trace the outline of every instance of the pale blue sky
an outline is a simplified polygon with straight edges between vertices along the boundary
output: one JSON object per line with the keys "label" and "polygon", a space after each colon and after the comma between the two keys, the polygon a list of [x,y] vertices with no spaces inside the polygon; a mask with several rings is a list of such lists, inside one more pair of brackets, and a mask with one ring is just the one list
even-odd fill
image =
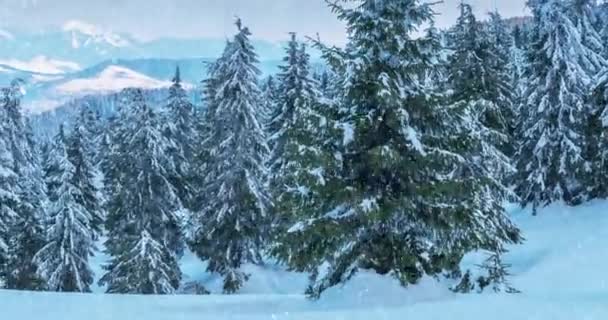
{"label": "pale blue sky", "polygon": [[[336,42],[343,42],[344,38],[343,26],[328,9],[323,0],[0,0],[0,27],[7,27],[38,30],[52,26],[61,26],[65,21],[74,19],[88,22],[115,31],[131,33],[141,39],[151,39],[166,36],[199,37],[223,37],[233,32],[233,16],[238,14],[251,29],[255,37],[274,41],[285,39],[288,32],[295,31],[304,35],[313,35],[319,32],[325,41]],[[496,7],[505,16],[519,16],[525,14],[525,0],[467,0],[481,15]],[[437,17],[438,26],[445,27],[454,23],[457,13],[457,5],[462,0],[445,0],[435,8],[441,15]]]}

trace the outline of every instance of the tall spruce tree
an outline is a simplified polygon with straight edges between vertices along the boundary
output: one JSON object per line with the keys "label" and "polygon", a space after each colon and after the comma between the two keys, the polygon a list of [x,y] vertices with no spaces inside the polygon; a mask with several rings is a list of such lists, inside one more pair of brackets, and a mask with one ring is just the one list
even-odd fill
{"label": "tall spruce tree", "polygon": [[5,288],[16,290],[47,290],[47,284],[44,278],[39,275],[39,264],[35,259],[36,254],[46,243],[46,235],[41,218],[37,216],[35,207],[30,205],[29,201],[34,200],[35,194],[29,194],[30,197],[26,196],[21,198],[22,204],[19,216],[12,222],[8,231],[10,236],[8,244],[6,263],[6,270],[3,276],[5,284]]}
{"label": "tall spruce tree", "polygon": [[[506,36],[498,21],[492,21],[492,32],[486,32],[483,27],[477,20],[470,5],[461,2],[460,7],[460,15],[452,35],[453,48],[454,54],[450,57],[448,65],[448,79],[451,89],[451,108],[462,110],[471,131],[480,135],[476,138],[481,142],[480,149],[476,151],[481,166],[486,169],[488,175],[496,178],[500,182],[514,171],[509,158],[504,152],[509,149],[511,142],[510,135],[512,107],[510,80],[506,69],[507,63],[505,53],[509,46],[502,44],[502,37]],[[501,19],[494,16],[493,20]],[[504,190],[508,189],[503,185]]]}
{"label": "tall spruce tree", "polygon": [[[203,82],[202,94],[203,94],[203,111],[197,114],[197,122],[196,126],[199,136],[198,142],[196,146],[197,151],[194,156],[193,161],[193,166],[194,176],[197,177],[193,187],[197,191],[198,195],[193,198],[193,211],[201,211],[203,202],[199,191],[203,188],[204,182],[204,176],[206,175],[208,162],[210,156],[209,151],[205,147],[205,141],[210,137],[213,127],[211,122],[218,107],[219,102],[217,94],[222,84],[226,79],[222,78],[226,73],[226,63],[221,63],[230,57],[232,48],[231,42],[227,40],[223,52],[215,62],[208,64],[207,73],[207,77]],[[189,223],[187,232],[190,236],[193,231],[192,229],[193,225]]]}
{"label": "tall spruce tree", "polygon": [[[341,205],[349,195],[348,188],[343,176],[343,144],[351,139],[351,125],[341,122],[339,106],[335,102],[337,92],[333,90],[333,85],[327,84],[327,92],[331,91],[331,97],[323,95],[315,89],[315,83],[308,78],[309,58],[303,45],[296,45],[294,38],[287,48],[287,56],[284,60],[283,72],[280,76],[278,100],[281,106],[275,118],[275,124],[281,123],[271,140],[275,141],[270,163],[272,192],[275,205],[272,254],[280,261],[288,265],[292,270],[314,272],[319,264],[323,262],[323,255],[327,245],[336,250],[332,245],[339,242],[332,241],[322,233],[306,232],[298,232],[309,226],[303,217],[314,217],[320,212],[329,212],[333,210],[339,214]],[[331,66],[326,74],[337,72],[341,67],[340,63]],[[327,225],[323,232],[332,230],[332,225]]]}
{"label": "tall spruce tree", "polygon": [[488,29],[487,33],[489,37],[488,42],[491,55],[491,69],[496,73],[495,78],[498,80],[494,86],[497,88],[495,97],[498,108],[504,119],[505,130],[503,132],[510,139],[500,145],[500,149],[508,156],[512,158],[515,152],[515,144],[514,139],[517,123],[517,116],[518,103],[521,96],[519,88],[521,77],[523,60],[521,51],[515,46],[515,42],[508,26],[503,18],[498,11],[489,13]]}
{"label": "tall spruce tree", "polygon": [[277,82],[274,76],[271,75],[264,79],[260,87],[261,91],[261,98],[264,106],[261,120],[263,120],[264,125],[267,126],[271,120],[272,116],[275,112],[277,108]]}
{"label": "tall spruce tree", "polygon": [[[324,48],[330,64],[341,59],[346,75],[341,110],[349,111],[338,125],[342,128],[343,152],[336,154],[341,163],[339,176],[344,180],[335,190],[327,189],[325,197],[334,208],[315,211],[297,210],[297,220],[287,234],[300,240],[290,252],[299,253],[297,248],[306,247],[311,256],[306,259],[316,266],[308,293],[312,297],[317,297],[326,289],[349,280],[360,267],[396,277],[404,285],[415,283],[425,275],[436,275],[444,271],[456,271],[464,253],[479,249],[501,253],[505,244],[520,241],[519,230],[510,223],[495,194],[493,181],[478,170],[474,152],[480,143],[476,138],[461,111],[442,107],[438,96],[430,92],[423,78],[437,58],[439,44],[436,37],[413,37],[412,33],[422,25],[431,22],[434,14],[430,4],[422,4],[417,0],[367,0],[350,9],[333,2],[329,5],[347,25],[349,40],[346,51],[330,48]],[[318,162],[318,167],[322,172],[324,163]],[[303,187],[311,184],[298,180]],[[352,134],[348,124],[352,124]]]}
{"label": "tall spruce tree", "polygon": [[521,198],[523,205],[531,204],[534,209],[552,202],[562,200],[569,204],[578,204],[589,196],[590,183],[587,177],[590,166],[585,156],[585,148],[588,143],[585,132],[591,109],[586,98],[591,90],[592,79],[607,64],[596,47],[600,37],[587,22],[592,20],[588,7],[592,6],[592,1],[529,0],[529,4],[534,14],[535,27],[528,53],[527,84],[526,98],[520,112],[521,131],[517,136],[521,140],[517,154],[517,165],[518,173],[515,179],[516,191]]}
{"label": "tall spruce tree", "polygon": [[188,94],[182,85],[180,70],[177,66],[172,86],[169,89],[169,95],[164,111],[163,132],[169,140],[174,142],[173,147],[169,151],[175,165],[175,176],[170,178],[172,183],[177,189],[180,199],[183,205],[191,210],[194,193],[194,183],[195,175],[191,163],[196,152],[195,150],[197,141],[199,134],[196,127],[196,122],[195,107],[189,100]]}
{"label": "tall spruce tree", "polygon": [[86,102],[81,106],[79,114],[76,120],[76,124],[78,125],[78,130],[82,131],[82,137],[83,145],[85,148],[86,155],[94,169],[98,170],[102,155],[101,154],[102,150],[103,132],[103,121],[99,112],[91,102]]}
{"label": "tall spruce tree", "polygon": [[8,256],[10,228],[17,217],[17,207],[20,201],[18,186],[17,182],[19,177],[14,167],[14,158],[11,144],[8,138],[11,129],[8,125],[9,121],[7,120],[8,114],[6,106],[8,103],[9,97],[6,90],[3,90],[0,105],[0,143],[0,273],[3,279],[7,268],[6,264]]}
{"label": "tall spruce tree", "polygon": [[44,228],[43,221],[46,217],[45,201],[39,173],[38,159],[33,167],[35,171],[28,174],[21,174],[18,183],[19,196],[18,215],[12,222],[9,229],[8,253],[5,277],[5,285],[7,289],[26,290],[43,290],[47,288],[46,284],[43,278],[39,276],[39,266],[34,258],[36,254],[46,243],[46,232]]}
{"label": "tall spruce tree", "polygon": [[604,198],[608,197],[608,182],[605,177],[608,177],[608,83],[608,70],[604,70],[600,75],[595,86],[590,100],[593,104],[594,112],[589,123],[591,145],[588,151],[590,156],[593,160],[592,174],[593,174],[592,180],[593,182],[591,196],[595,198]]}
{"label": "tall spruce tree", "polygon": [[88,261],[95,249],[94,241],[98,238],[102,220],[97,191],[93,183],[93,170],[87,155],[87,150],[84,144],[84,135],[78,122],[70,136],[66,136],[62,125],[49,152],[49,159],[45,169],[45,177],[48,185],[50,208],[47,232],[47,244],[35,255],[35,261],[39,265],[38,274],[46,281],[48,290],[66,292],[90,292],[90,286],[93,282],[93,273]]}
{"label": "tall spruce tree", "polygon": [[201,209],[193,215],[191,223],[190,248],[203,260],[208,261],[208,271],[220,273],[224,278],[224,292],[229,293],[237,292],[249,276],[239,269],[246,262],[260,263],[269,226],[268,224],[270,199],[264,187],[266,171],[264,164],[268,151],[262,126],[259,117],[262,106],[258,84],[259,71],[256,66],[258,59],[250,40],[250,31],[237,20],[238,33],[228,45],[223,56],[211,68],[210,79],[206,81],[207,103],[207,115],[209,130],[203,144],[203,149],[207,150],[206,170],[199,200]]}
{"label": "tall spruce tree", "polygon": [[172,294],[179,287],[181,276],[178,261],[183,249],[180,218],[176,213],[182,208],[177,189],[170,180],[176,175],[176,168],[169,151],[175,149],[175,143],[162,134],[158,115],[148,106],[141,89],[125,89],[121,94],[121,104],[120,115],[116,122],[112,138],[113,147],[109,156],[106,183],[109,193],[106,224],[109,239],[105,242],[107,253],[112,257],[110,263],[103,267],[108,271],[100,280],[100,284],[107,285],[107,293],[156,294]]}
{"label": "tall spruce tree", "polygon": [[[74,134],[78,133],[79,143],[83,151],[84,162],[86,161],[87,168],[90,172],[86,173],[92,175],[91,181],[96,194],[97,202],[103,207],[103,203],[105,199],[103,181],[103,162],[108,146],[104,144],[108,143],[106,132],[110,128],[104,128],[107,124],[101,116],[95,105],[89,102],[85,102],[82,106],[74,124],[72,129]],[[99,224],[103,221],[99,221],[96,225],[96,229],[102,229]],[[103,217],[106,213],[102,210],[99,214]]]}
{"label": "tall spruce tree", "polygon": [[[312,105],[316,103],[319,95],[316,89],[314,80],[311,78],[309,62],[310,58],[306,52],[306,46],[298,42],[295,33],[292,33],[286,49],[286,56],[283,60],[284,64],[279,67],[281,71],[277,77],[278,81],[277,98],[276,96],[277,106],[269,124],[269,144],[272,148],[269,163],[270,172],[273,177],[281,177],[286,166],[284,157],[286,144],[291,137],[290,129],[296,122],[301,114],[300,109],[310,109]],[[283,188],[274,182],[275,187]]]}
{"label": "tall spruce tree", "polygon": [[8,288],[37,290],[42,288],[40,280],[36,275],[37,267],[33,261],[33,256],[44,242],[44,236],[42,230],[41,221],[45,216],[44,204],[45,198],[45,192],[36,145],[33,139],[32,129],[27,119],[23,116],[20,103],[21,99],[23,82],[18,79],[11,83],[10,87],[2,89],[0,117],[0,221],[0,277]]}

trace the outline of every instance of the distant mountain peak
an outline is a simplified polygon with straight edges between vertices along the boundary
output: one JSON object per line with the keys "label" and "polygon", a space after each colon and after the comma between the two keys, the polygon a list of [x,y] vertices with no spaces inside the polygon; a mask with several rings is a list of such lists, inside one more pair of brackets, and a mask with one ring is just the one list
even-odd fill
{"label": "distant mountain peak", "polygon": [[77,20],[70,20],[65,23],[62,28],[63,31],[71,33],[72,37],[72,48],[76,49],[93,44],[105,43],[118,48],[131,46],[131,41],[120,35],[103,29],[103,28],[89,23]]}
{"label": "distant mountain peak", "polygon": [[94,36],[99,35],[104,33],[101,28],[89,23],[77,20],[70,20],[63,24],[62,31],[77,31],[83,34]]}
{"label": "distant mountain peak", "polygon": [[43,55],[39,55],[29,60],[5,59],[0,59],[0,64],[12,67],[19,70],[43,74],[53,75],[69,73],[81,70],[81,68],[79,64],[73,62],[51,59]]}

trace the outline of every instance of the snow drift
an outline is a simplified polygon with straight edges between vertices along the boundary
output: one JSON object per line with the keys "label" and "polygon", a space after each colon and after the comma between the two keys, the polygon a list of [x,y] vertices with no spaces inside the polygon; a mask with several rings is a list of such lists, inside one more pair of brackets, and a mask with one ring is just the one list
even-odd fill
{"label": "snow drift", "polygon": [[[101,294],[103,288],[96,287],[94,294],[73,294],[0,291],[0,307],[2,319],[89,320],[127,319],[131,320],[246,319],[305,319],[309,320],[342,319],[356,320],[383,319],[501,319],[567,320],[578,319],[599,320],[608,319],[608,277],[605,272],[608,259],[608,201],[596,201],[574,208],[556,204],[540,211],[538,217],[532,217],[528,210],[510,208],[514,220],[522,229],[527,240],[524,245],[513,247],[506,257],[506,262],[511,264],[512,284],[523,293],[517,294],[497,294],[491,293],[460,295],[448,291],[449,282],[427,279],[415,287],[403,288],[393,279],[362,271],[346,285],[328,290],[319,301],[309,301],[302,294],[307,282],[307,275],[288,272],[277,266],[246,266],[246,271],[253,274],[239,295],[221,295],[221,278],[204,273],[204,264],[191,255],[186,255],[181,264],[187,281],[199,280],[214,294],[206,296],[126,296]],[[479,261],[480,256],[472,255],[466,258],[464,267],[470,267]],[[94,261],[97,274],[101,273],[100,265],[106,258],[99,254]]]}

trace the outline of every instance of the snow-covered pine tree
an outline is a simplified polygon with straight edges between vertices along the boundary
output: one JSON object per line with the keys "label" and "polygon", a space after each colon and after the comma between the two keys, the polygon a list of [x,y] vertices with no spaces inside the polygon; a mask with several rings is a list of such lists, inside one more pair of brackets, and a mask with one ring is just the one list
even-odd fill
{"label": "snow-covered pine tree", "polygon": [[89,227],[94,241],[97,240],[102,233],[104,217],[100,192],[97,179],[99,174],[94,163],[94,158],[90,158],[95,154],[89,150],[97,144],[91,141],[91,133],[96,131],[87,130],[82,124],[87,122],[77,121],[73,126],[72,130],[67,138],[67,151],[68,159],[75,168],[74,178],[75,184],[81,191],[81,197],[77,200],[82,207],[88,211],[90,216]]}
{"label": "snow-covered pine tree", "polygon": [[579,30],[580,40],[581,44],[588,48],[593,52],[600,55],[593,55],[589,57],[590,63],[604,67],[606,66],[606,58],[601,55],[606,49],[603,41],[602,40],[601,29],[605,25],[600,21],[600,17],[598,14],[598,0],[570,0],[567,4],[569,7],[569,14],[577,30]]}
{"label": "snow-covered pine tree", "polygon": [[[213,129],[212,123],[215,116],[215,111],[218,107],[219,101],[217,98],[217,93],[221,86],[227,79],[223,78],[227,73],[225,69],[227,64],[222,62],[230,58],[232,51],[232,46],[231,42],[227,40],[222,55],[214,62],[208,64],[207,77],[203,82],[203,89],[202,87],[204,112],[200,112],[197,116],[197,122],[196,126],[199,136],[198,142],[196,146],[197,152],[193,158],[194,174],[197,178],[193,187],[197,190],[198,196],[193,197],[193,211],[199,211],[202,209],[201,204],[203,204],[199,191],[203,188],[204,178],[207,173],[207,166],[210,156],[209,151],[204,146],[205,142],[210,136]],[[191,228],[188,228],[188,235],[192,234]]]}
{"label": "snow-covered pine tree", "polygon": [[174,142],[174,149],[170,149],[169,153],[173,159],[175,166],[175,176],[171,178],[171,182],[178,190],[178,194],[183,205],[191,210],[194,194],[193,181],[195,177],[191,164],[196,153],[195,149],[199,135],[196,128],[196,118],[194,105],[190,102],[186,91],[183,87],[179,67],[176,67],[175,75],[172,79],[173,83],[169,90],[169,95],[166,106],[163,111],[163,132],[169,140]]}
{"label": "snow-covered pine tree", "polygon": [[[447,71],[451,91],[450,98],[451,108],[461,111],[467,119],[466,124],[471,126],[470,131],[480,135],[475,138],[481,142],[479,149],[475,151],[480,167],[485,170],[487,175],[494,177],[504,191],[508,189],[500,182],[514,171],[511,161],[503,151],[508,150],[511,142],[510,131],[511,124],[512,106],[510,81],[507,70],[506,51],[510,47],[502,43],[506,33],[502,30],[498,21],[493,21],[501,17],[494,17],[491,24],[491,32],[486,32],[481,24],[477,20],[470,5],[461,2],[460,7],[460,15],[451,35],[453,53],[449,60]],[[506,192],[502,191],[501,195],[506,197]]]}
{"label": "snow-covered pine tree", "polygon": [[[308,247],[313,256],[310,262],[316,267],[308,294],[317,298],[326,289],[349,280],[359,268],[372,269],[379,273],[392,275],[404,285],[415,283],[425,275],[436,275],[446,271],[456,271],[464,254],[477,249],[500,252],[503,244],[520,241],[519,230],[511,224],[495,196],[491,179],[477,172],[477,164],[470,158],[478,143],[463,120],[462,114],[450,108],[441,107],[439,98],[425,86],[424,78],[437,59],[439,44],[436,37],[415,37],[411,34],[423,25],[432,22],[434,12],[430,4],[423,4],[417,0],[366,0],[353,7],[342,7],[338,1],[329,5],[347,25],[350,40],[344,53],[334,48],[326,49],[325,56],[330,57],[330,64],[342,58],[345,75],[341,110],[348,111],[348,115],[340,124],[346,146],[341,156],[343,169],[340,175],[345,182],[335,190],[327,189],[325,197],[333,207],[328,211],[298,212],[298,219],[288,234],[301,240],[292,251],[297,253],[297,248]],[[353,130],[346,130],[351,122]],[[320,171],[325,169],[320,161]]]}
{"label": "snow-covered pine tree", "polygon": [[209,123],[214,116],[220,102],[220,101],[217,95],[222,86],[228,79],[225,78],[228,73],[227,69],[229,65],[228,60],[232,58],[234,47],[231,41],[227,40],[226,44],[221,56],[214,62],[209,65],[207,71],[207,77],[203,82],[203,90],[204,102],[206,110],[203,116],[205,121],[201,121],[205,124],[203,130],[205,138],[208,136],[212,125]]}
{"label": "snow-covered pine tree", "polygon": [[275,78],[273,75],[269,75],[266,79],[264,79],[260,87],[261,91],[261,98],[264,106],[263,111],[263,116],[261,119],[265,126],[267,126],[276,110],[277,106],[277,86]]}
{"label": "snow-covered pine tree", "polygon": [[[299,43],[296,38],[296,33],[290,33],[291,38],[286,47],[286,55],[283,59],[284,64],[279,66],[280,72],[278,76],[277,105],[271,116],[268,127],[270,146],[273,146],[276,139],[288,117],[293,113],[294,105],[293,101],[297,98],[296,95],[301,86],[297,81],[299,80],[298,69],[299,65],[297,60]],[[293,91],[288,93],[291,97],[286,97],[285,92],[293,89]],[[289,100],[287,104],[285,99]]]}
{"label": "snow-covered pine tree", "polygon": [[[113,114],[107,119],[103,123],[102,129],[100,134],[99,151],[99,158],[94,160],[98,163],[99,170],[104,178],[102,182],[105,182],[105,176],[109,170],[110,166],[110,156],[112,153],[114,146],[112,141],[112,137],[117,129],[118,119],[118,114]],[[103,192],[106,193],[107,189],[104,184]]]}
{"label": "snow-covered pine tree", "polygon": [[262,106],[258,84],[259,71],[256,66],[258,59],[250,40],[250,31],[237,20],[238,32],[225,50],[225,54],[212,67],[211,79],[206,82],[206,93],[212,93],[207,101],[207,115],[209,130],[203,144],[203,149],[207,150],[206,170],[200,197],[200,210],[193,215],[191,223],[190,248],[203,260],[208,261],[208,271],[220,273],[224,278],[224,292],[235,293],[249,277],[239,268],[247,262],[260,263],[269,227],[269,210],[270,200],[264,185],[266,170],[264,166],[268,151],[263,130],[259,118]]}
{"label": "snow-covered pine tree", "polygon": [[[510,265],[503,263],[501,254],[495,253],[491,253],[479,267],[483,270],[486,274],[477,278],[476,281],[476,287],[480,292],[489,287],[495,292],[519,293],[520,291],[511,286],[508,280],[509,274],[508,270]],[[466,290],[462,292],[467,292]]]}
{"label": "snow-covered pine tree", "polygon": [[493,87],[497,88],[496,103],[505,121],[506,129],[505,133],[509,138],[507,142],[499,146],[504,153],[511,158],[515,152],[515,143],[514,138],[516,123],[516,117],[519,98],[520,98],[518,88],[522,68],[521,65],[521,51],[516,48],[510,30],[505,21],[498,11],[489,12],[488,30],[487,33],[489,37],[488,42],[492,64],[491,69],[498,73],[495,77],[499,80]]}
{"label": "snow-covered pine tree", "polygon": [[4,286],[6,289],[21,290],[43,290],[47,289],[46,281],[38,273],[39,267],[34,258],[37,252],[46,244],[45,231],[42,223],[37,215],[36,208],[30,204],[35,202],[28,202],[34,199],[34,193],[29,196],[21,197],[21,205],[19,215],[10,225],[6,264],[5,272],[2,277],[4,280]]}
{"label": "snow-covered pine tree", "polygon": [[19,197],[18,214],[10,226],[9,232],[8,255],[7,259],[6,272],[4,276],[6,289],[27,290],[43,290],[47,288],[46,283],[43,278],[38,275],[38,265],[34,258],[36,254],[46,243],[46,234],[42,220],[46,218],[45,196],[38,170],[40,170],[38,159],[36,159],[31,171],[27,174],[20,174],[18,183]]}
{"label": "snow-covered pine tree", "polygon": [[[274,217],[272,254],[280,261],[297,271],[314,271],[323,261],[325,251],[318,249],[328,247],[337,250],[332,244],[340,244],[331,237],[325,237],[323,233],[307,232],[298,232],[308,226],[306,218],[315,217],[321,212],[340,212],[341,205],[349,195],[348,189],[343,177],[342,156],[343,145],[352,139],[352,129],[350,125],[340,122],[340,111],[335,99],[322,98],[315,88],[315,83],[307,78],[309,68],[307,55],[303,45],[290,44],[287,50],[288,56],[280,78],[278,99],[283,111],[281,118],[282,126],[274,136],[275,144],[271,159],[271,182],[275,213]],[[332,225],[326,225],[322,232],[331,231]],[[333,84],[328,84],[327,90],[332,90]]]}
{"label": "snow-covered pine tree", "polygon": [[608,198],[608,68],[597,77],[596,83],[590,100],[593,105],[593,113],[590,121],[588,125],[590,145],[588,149],[588,153],[593,162],[591,179],[592,183],[591,197],[596,198]]}
{"label": "snow-covered pine tree", "polygon": [[604,46],[602,53],[604,57],[608,59],[608,48],[605,44],[608,43],[608,1],[600,1],[596,7],[597,25],[597,29],[599,33],[602,42]]}
{"label": "snow-covered pine tree", "polygon": [[6,265],[8,256],[9,231],[11,226],[17,217],[17,207],[20,202],[18,186],[17,182],[19,178],[14,168],[14,162],[11,143],[8,138],[10,127],[7,119],[8,115],[6,106],[9,98],[6,91],[3,90],[0,103],[0,197],[0,273],[3,277],[7,269]]}
{"label": "snow-covered pine tree", "polygon": [[106,229],[108,233],[108,239],[105,244],[107,252],[113,259],[104,267],[108,272],[101,278],[100,284],[107,285],[107,293],[156,294],[172,294],[178,288],[181,278],[178,260],[183,250],[183,241],[181,233],[181,222],[177,212],[182,208],[177,189],[171,182],[171,177],[175,176],[175,165],[168,151],[175,148],[174,142],[162,134],[158,115],[148,106],[141,89],[125,89],[121,95],[120,115],[115,123],[106,176],[106,186],[109,190],[107,208]]}
{"label": "snow-covered pine tree", "polygon": [[[463,115],[464,132],[468,132],[471,147],[467,155],[476,164],[475,174],[482,179],[486,179],[487,189],[476,195],[483,199],[485,209],[501,211],[502,202],[515,198],[504,181],[515,172],[510,159],[505,153],[513,154],[513,145],[512,136],[514,125],[514,110],[508,57],[512,44],[502,18],[496,13],[491,13],[487,30],[476,20],[471,5],[460,3],[460,15],[451,35],[453,53],[447,64],[448,82],[451,90],[448,96],[452,113]],[[495,291],[515,292],[506,281],[507,265],[500,263],[501,255],[506,252],[501,244],[489,249],[493,259],[489,259],[481,266],[482,272],[488,273],[479,277],[475,283],[468,284],[468,273],[454,290],[467,293],[472,287],[481,290],[491,285]]]}
{"label": "snow-covered pine tree", "polygon": [[590,183],[588,177],[589,163],[584,155],[587,142],[585,129],[592,111],[586,100],[592,86],[592,80],[606,64],[596,45],[600,37],[587,22],[592,20],[588,7],[592,5],[592,1],[530,0],[529,4],[534,14],[535,28],[532,35],[532,43],[529,48],[526,74],[527,84],[526,98],[520,111],[521,132],[517,132],[520,143],[516,157],[518,173],[515,178],[516,192],[521,198],[523,205],[531,204],[534,209],[552,202],[562,200],[569,204],[579,203],[589,196]]}
{"label": "snow-covered pine tree", "polygon": [[64,292],[90,292],[90,286],[93,282],[93,273],[88,262],[95,249],[94,241],[99,236],[102,219],[97,191],[93,183],[93,170],[86,154],[84,134],[77,123],[70,136],[66,136],[62,125],[49,151],[49,161],[45,168],[45,178],[48,185],[49,195],[49,215],[47,231],[47,243],[36,255],[34,259],[39,266],[38,273],[41,278],[45,279],[48,290]]}
{"label": "snow-covered pine tree", "polygon": [[37,290],[43,287],[36,273],[37,267],[32,259],[34,255],[44,243],[44,236],[40,222],[45,216],[44,206],[45,192],[38,155],[32,132],[27,119],[23,116],[20,105],[22,90],[22,81],[18,79],[11,83],[10,87],[2,89],[2,95],[0,103],[0,161],[0,278],[5,282],[5,286],[14,289],[26,289]]}
{"label": "snow-covered pine tree", "polygon": [[102,156],[100,153],[102,150],[101,146],[103,135],[103,121],[99,113],[90,102],[86,102],[81,108],[76,122],[78,125],[79,129],[82,133],[83,146],[85,147],[87,157],[95,169],[98,170],[100,160]]}
{"label": "snow-covered pine tree", "polygon": [[[516,160],[515,155],[517,152],[520,140],[519,134],[522,133],[522,124],[520,116],[526,98],[525,96],[527,89],[527,78],[525,74],[526,66],[526,46],[529,44],[524,42],[522,29],[517,25],[512,33],[513,43],[509,51],[508,68],[511,80],[512,96],[512,107],[513,113],[511,125],[511,133],[512,139],[511,148],[508,152],[512,159],[515,166]],[[519,29],[519,35],[515,32]],[[511,181],[512,183],[513,176],[511,176]]]}
{"label": "snow-covered pine tree", "polygon": [[[78,135],[78,142],[83,151],[84,160],[87,167],[87,174],[92,174],[91,182],[95,192],[97,205],[103,207],[104,199],[103,172],[102,167],[107,147],[106,143],[108,142],[106,132],[111,128],[106,128],[107,123],[102,119],[100,114],[91,102],[86,102],[81,107],[77,118],[72,128],[71,136]],[[102,229],[100,224],[102,221],[96,222],[96,229]],[[105,215],[102,210],[101,217]]]}
{"label": "snow-covered pine tree", "polygon": [[281,193],[284,187],[272,181],[283,176],[283,171],[287,165],[284,158],[285,152],[285,146],[292,137],[291,127],[295,125],[298,120],[298,116],[306,113],[317,102],[319,95],[316,89],[316,85],[310,74],[309,57],[306,51],[306,46],[298,41],[295,33],[291,33],[291,38],[286,47],[286,55],[283,60],[284,64],[279,67],[281,71],[277,76],[278,86],[276,101],[277,101],[277,107],[268,125],[269,137],[269,144],[271,148],[271,154],[269,160],[269,166],[271,177],[271,184],[278,189],[273,191]]}

